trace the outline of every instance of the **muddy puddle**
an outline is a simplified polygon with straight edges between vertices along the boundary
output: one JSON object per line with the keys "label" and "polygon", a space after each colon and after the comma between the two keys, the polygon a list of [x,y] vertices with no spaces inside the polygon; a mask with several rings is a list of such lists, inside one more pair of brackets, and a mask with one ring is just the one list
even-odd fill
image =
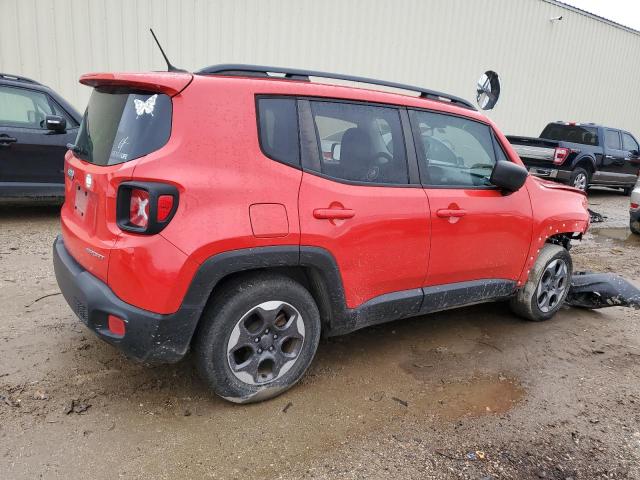
{"label": "muddy puddle", "polygon": [[594,237],[595,241],[599,243],[606,240],[613,240],[618,243],[622,243],[629,246],[640,246],[640,235],[633,234],[628,228],[624,227],[625,228],[602,228],[589,230]]}

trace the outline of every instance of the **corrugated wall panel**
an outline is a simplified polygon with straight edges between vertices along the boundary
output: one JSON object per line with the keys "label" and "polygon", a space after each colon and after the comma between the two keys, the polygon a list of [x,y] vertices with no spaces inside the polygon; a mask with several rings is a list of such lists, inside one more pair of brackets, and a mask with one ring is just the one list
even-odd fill
{"label": "corrugated wall panel", "polygon": [[[640,35],[544,0],[320,0],[180,0],[0,0],[0,71],[28,76],[51,86],[82,110],[90,91],[76,82],[80,74],[91,71],[118,71],[162,70],[165,65],[147,30],[153,26],[174,63],[188,69],[226,62],[269,64],[340,72],[411,83],[473,99],[475,80],[488,68],[500,73],[503,83],[503,97],[491,115],[506,133],[536,135],[547,122],[558,119],[601,122],[626,128],[640,135],[640,117],[636,112],[640,99],[637,81],[640,76]],[[550,18],[563,15],[561,22],[550,22]]]}

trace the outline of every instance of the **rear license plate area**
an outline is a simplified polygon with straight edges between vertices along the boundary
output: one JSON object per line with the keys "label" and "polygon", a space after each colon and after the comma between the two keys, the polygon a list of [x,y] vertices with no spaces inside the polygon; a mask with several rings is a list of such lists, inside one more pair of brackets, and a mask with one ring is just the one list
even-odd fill
{"label": "rear license plate area", "polygon": [[78,185],[75,190],[74,211],[79,217],[84,218],[86,215],[89,196],[87,191],[83,189]]}

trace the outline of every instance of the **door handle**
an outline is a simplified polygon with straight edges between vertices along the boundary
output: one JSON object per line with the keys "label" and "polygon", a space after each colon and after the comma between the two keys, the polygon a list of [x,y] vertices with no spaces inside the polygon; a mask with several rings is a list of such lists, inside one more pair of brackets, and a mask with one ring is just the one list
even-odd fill
{"label": "door handle", "polygon": [[458,217],[462,217],[466,215],[466,210],[460,209],[440,209],[436,211],[436,215],[441,218]]}
{"label": "door handle", "polygon": [[4,146],[8,146],[12,143],[18,142],[17,141],[17,139],[13,137],[5,136],[0,136],[0,145]]}
{"label": "door handle", "polygon": [[347,219],[355,217],[355,211],[351,209],[324,208],[323,208],[318,209],[313,209],[313,216],[317,219]]}
{"label": "door handle", "polygon": [[615,157],[611,155],[605,155],[605,158],[610,159],[614,159]]}

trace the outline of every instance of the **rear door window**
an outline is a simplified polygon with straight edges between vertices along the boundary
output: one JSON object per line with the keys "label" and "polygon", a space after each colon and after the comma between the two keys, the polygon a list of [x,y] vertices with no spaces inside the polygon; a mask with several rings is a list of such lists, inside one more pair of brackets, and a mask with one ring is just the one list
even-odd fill
{"label": "rear door window", "polygon": [[172,106],[170,97],[164,94],[152,92],[134,91],[129,89],[97,87],[93,92],[81,123],[76,142],[78,156],[88,162],[98,165],[110,165],[122,163],[141,157],[159,149],[167,143],[171,132]]}
{"label": "rear door window", "polygon": [[299,143],[297,113],[297,103],[295,99],[283,98],[258,98],[258,116],[260,145],[264,154],[270,158],[296,167],[300,165]]}
{"label": "rear door window", "polygon": [[605,143],[607,148],[611,149],[620,150],[621,148],[621,144],[619,132],[616,130],[611,130],[607,129],[605,132]]}
{"label": "rear door window", "polygon": [[626,151],[634,151],[632,150],[638,151],[639,149],[638,143],[635,140],[631,135],[627,133],[622,133],[623,139],[623,149]]}
{"label": "rear door window", "polygon": [[496,161],[493,138],[489,126],[466,118],[443,114],[423,111],[412,111],[411,115],[418,155],[421,178],[423,185],[447,187],[491,187],[489,179]]}
{"label": "rear door window", "polygon": [[397,108],[347,103],[320,101],[311,101],[311,108],[319,149],[321,173],[339,179],[360,182],[382,184],[408,184],[407,159],[399,112]]}

